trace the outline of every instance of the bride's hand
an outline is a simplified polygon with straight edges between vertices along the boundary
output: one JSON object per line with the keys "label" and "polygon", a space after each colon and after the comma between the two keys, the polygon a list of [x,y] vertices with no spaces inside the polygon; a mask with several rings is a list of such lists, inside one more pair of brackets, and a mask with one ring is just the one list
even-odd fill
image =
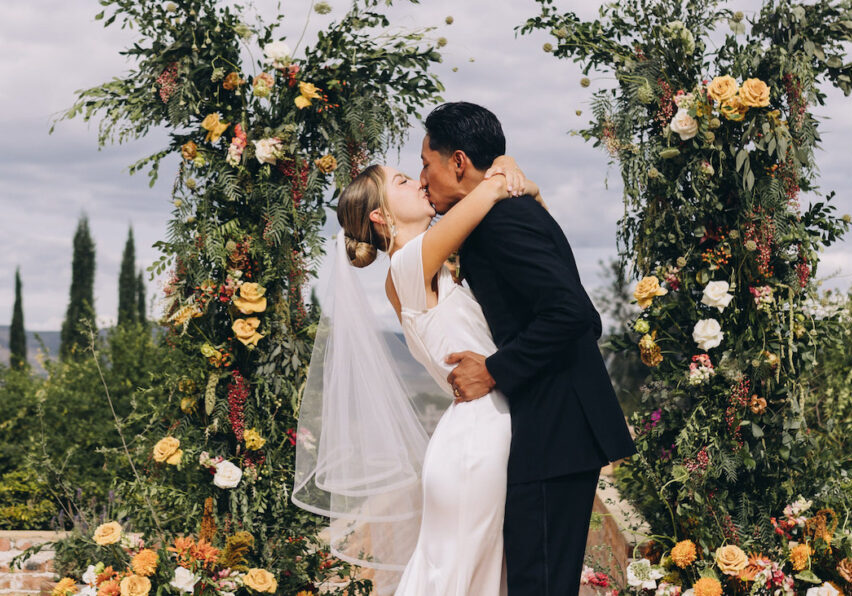
{"label": "bride's hand", "polygon": [[525,176],[513,158],[509,156],[504,155],[496,158],[491,167],[485,172],[485,179],[489,179],[497,174],[505,176],[506,180],[507,190],[511,196],[520,196],[526,194],[531,194],[529,186]]}

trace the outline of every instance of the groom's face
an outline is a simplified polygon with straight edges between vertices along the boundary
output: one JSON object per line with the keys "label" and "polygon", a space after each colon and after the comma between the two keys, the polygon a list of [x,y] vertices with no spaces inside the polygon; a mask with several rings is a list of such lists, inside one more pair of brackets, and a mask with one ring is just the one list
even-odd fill
{"label": "groom's face", "polygon": [[437,151],[431,149],[429,145],[429,136],[427,135],[423,141],[421,154],[422,162],[422,168],[420,176],[420,183],[427,191],[430,200],[439,214],[444,214],[464,195],[460,189],[460,183],[451,157],[443,155]]}

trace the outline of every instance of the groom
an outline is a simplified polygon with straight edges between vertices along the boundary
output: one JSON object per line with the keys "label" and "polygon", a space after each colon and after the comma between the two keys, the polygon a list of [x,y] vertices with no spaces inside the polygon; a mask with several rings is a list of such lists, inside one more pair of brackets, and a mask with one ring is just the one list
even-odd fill
{"label": "groom", "polygon": [[[601,320],[581,284],[572,252],[561,228],[546,209],[529,196],[500,201],[468,238],[460,252],[461,271],[482,308],[499,351],[488,357],[470,352],[449,355],[448,362],[457,365],[449,378],[459,401],[475,400],[495,388],[508,396],[512,425],[504,531],[510,596],[564,596],[578,593],[587,533],[600,467],[636,452],[596,342],[601,333]],[[420,181],[439,213],[445,213],[483,179],[485,172],[495,158],[505,153],[505,140],[500,123],[492,112],[476,104],[457,102],[440,105],[426,118]]]}

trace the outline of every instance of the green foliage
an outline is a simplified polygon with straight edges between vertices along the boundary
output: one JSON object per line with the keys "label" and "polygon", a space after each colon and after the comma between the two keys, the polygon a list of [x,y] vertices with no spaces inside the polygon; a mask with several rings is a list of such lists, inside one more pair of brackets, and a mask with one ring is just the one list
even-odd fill
{"label": "green foliage", "polygon": [[13,307],[13,314],[10,329],[10,366],[14,368],[23,368],[27,366],[27,351],[22,302],[20,271],[16,268],[15,283],[15,299]]}
{"label": "green foliage", "polygon": [[[621,488],[644,514],[663,549],[689,537],[705,554],[729,543],[785,561],[787,545],[769,522],[800,494],[824,504],[849,475],[849,456],[840,456],[838,438],[814,389],[826,381],[813,374],[825,351],[844,330],[838,315],[815,315],[816,288],[811,279],[817,268],[819,251],[843,237],[850,220],[834,216],[833,193],[818,194],[814,153],[819,141],[818,122],[808,109],[826,99],[820,85],[834,85],[849,95],[852,65],[843,63],[844,45],[852,39],[852,4],[847,0],[824,0],[807,4],[768,0],[749,23],[716,1],[640,0],[604,4],[597,20],[585,21],[556,9],[551,0],[539,0],[542,12],[519,28],[522,34],[541,29],[555,36],[553,55],[580,62],[584,72],[609,71],[615,84],[592,93],[593,120],[579,134],[606,150],[623,175],[625,209],[618,235],[623,264],[640,277],[656,276],[664,285],[620,336],[610,338],[611,346],[640,353],[651,374],[642,391],[640,408],[632,417],[639,454],[619,471]],[[693,335],[700,321],[721,325],[721,342],[700,343]],[[825,580],[842,581],[828,559],[813,568]],[[849,508],[840,513],[840,535],[849,530]],[[732,76],[733,94],[725,94],[721,76]],[[726,294],[725,302],[715,302],[707,292]],[[739,593],[743,585],[730,581],[725,589]],[[811,202],[800,208],[800,195]]]}
{"label": "green foliage", "polygon": [[124,325],[137,321],[138,305],[138,293],[135,263],[135,246],[132,229],[130,227],[122,258],[119,275],[118,288],[118,310],[117,325]]}
{"label": "green foliage", "polygon": [[56,507],[46,483],[38,478],[32,470],[22,468],[3,474],[0,478],[0,529],[15,530],[40,529],[45,527],[49,521],[54,515]]}
{"label": "green foliage", "polygon": [[[244,8],[207,0],[188,0],[172,4],[145,0],[101,0],[103,23],[135,28],[140,39],[124,52],[133,64],[127,75],[79,93],[78,101],[61,118],[99,119],[99,144],[141,137],[153,127],[166,127],[170,145],[130,166],[132,172],[148,167],[153,183],[163,156],[180,151],[184,157],[173,185],[174,210],[164,239],[156,244],[163,256],[148,269],[152,276],[170,270],[163,321],[170,360],[134,396],[120,422],[128,444],[100,450],[108,466],[119,466],[114,485],[130,515],[127,524],[149,536],[161,538],[198,533],[207,497],[213,500],[214,543],[222,548],[231,534],[247,530],[256,541],[244,564],[268,569],[278,578],[278,593],[314,592],[329,576],[346,577],[349,567],[329,557],[318,537],[323,521],[290,504],[298,409],[319,313],[314,305],[308,306],[302,291],[323,252],[322,227],[338,193],[370,160],[379,159],[405,137],[411,116],[437,99],[442,86],[429,70],[440,58],[427,30],[392,33],[375,0],[362,0],[321,33],[301,58],[282,56],[276,63],[254,57],[280,39],[276,30],[284,14],[269,24],[251,18]],[[113,368],[125,371],[106,381],[111,391],[145,367],[129,353],[113,356]],[[224,459],[238,466],[243,474],[236,488],[220,488],[212,483],[211,470]],[[151,448],[165,436],[179,439],[181,451],[177,465],[154,461]],[[364,593],[370,582],[353,580],[347,593]],[[260,438],[260,446],[245,439],[249,429]],[[135,471],[117,464],[130,458]]]}
{"label": "green foliage", "polygon": [[86,216],[82,216],[78,223],[73,242],[72,269],[72,277],[69,301],[62,327],[61,336],[60,357],[65,358],[78,355],[84,353],[87,342],[85,327],[95,325],[94,295],[95,257],[95,247],[89,231],[88,220]]}

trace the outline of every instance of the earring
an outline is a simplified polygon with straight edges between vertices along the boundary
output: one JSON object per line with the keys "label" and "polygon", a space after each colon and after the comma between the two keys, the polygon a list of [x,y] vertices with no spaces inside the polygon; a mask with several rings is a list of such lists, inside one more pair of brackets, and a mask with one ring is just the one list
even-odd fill
{"label": "earring", "polygon": [[397,231],[395,225],[392,223],[394,222],[389,222],[390,226],[390,230],[392,238],[397,236]]}

